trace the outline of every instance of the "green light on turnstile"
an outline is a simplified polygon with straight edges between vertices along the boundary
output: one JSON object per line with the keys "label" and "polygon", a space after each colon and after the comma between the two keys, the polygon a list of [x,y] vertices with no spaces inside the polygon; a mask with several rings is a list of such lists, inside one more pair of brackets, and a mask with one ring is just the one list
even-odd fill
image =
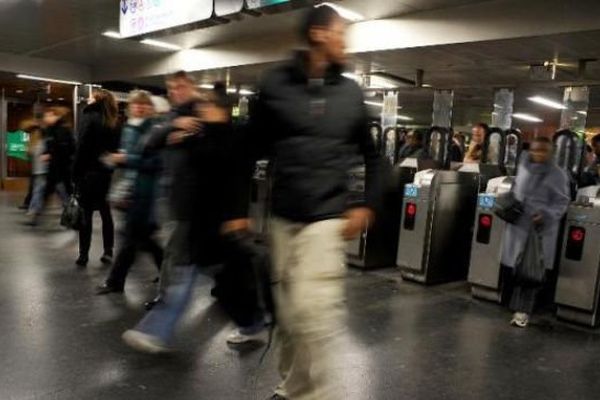
{"label": "green light on turnstile", "polygon": [[252,9],[266,7],[290,2],[290,0],[247,0],[247,4],[250,9]]}

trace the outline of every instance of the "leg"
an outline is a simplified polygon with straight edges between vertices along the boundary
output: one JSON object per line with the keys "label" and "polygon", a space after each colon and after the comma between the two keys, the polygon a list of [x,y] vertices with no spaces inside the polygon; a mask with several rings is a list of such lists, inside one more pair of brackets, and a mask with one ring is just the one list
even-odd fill
{"label": "leg", "polygon": [[143,249],[151,254],[153,258],[159,272],[163,263],[164,257],[164,252],[161,246],[157,242],[150,234],[146,234],[142,242]]}
{"label": "leg", "polygon": [[[282,356],[280,365],[284,381],[278,390],[279,394],[295,399],[335,399],[339,394],[335,386],[336,380],[331,376],[334,369],[333,360],[338,352],[337,345],[338,339],[343,330],[344,310],[345,244],[341,236],[344,220],[335,219],[318,222],[287,231],[291,240],[287,249],[281,248],[283,240],[274,240],[274,246],[280,289],[276,290],[278,302],[285,301],[284,306],[278,303],[280,323],[285,341],[282,345],[282,349],[289,349]],[[281,232],[283,227],[276,222],[272,227]],[[282,250],[290,254],[286,261],[281,254]],[[274,237],[279,236],[274,231]]]}
{"label": "leg", "polygon": [[43,206],[44,198],[46,187],[46,179],[44,175],[37,175],[32,178],[34,181],[34,186],[29,208],[29,214],[37,215],[41,213]]}
{"label": "leg", "polygon": [[87,261],[89,257],[89,252],[91,244],[91,239],[93,227],[93,210],[89,207],[83,207],[84,217],[84,222],[82,227],[79,231],[79,255],[81,261],[85,260],[87,264]]}
{"label": "leg", "polygon": [[112,256],[113,252],[114,242],[114,225],[111,210],[109,204],[105,199],[99,209],[102,221],[102,229],[104,250],[104,254],[107,255]]}
{"label": "leg", "polygon": [[119,291],[122,291],[125,285],[126,278],[131,267],[135,261],[137,246],[137,240],[131,227],[126,227],[118,253],[114,264],[106,281],[106,286],[111,289],[115,289]]}
{"label": "leg", "polygon": [[512,296],[510,306],[513,311],[523,313],[530,315],[533,313],[537,300],[538,295],[541,290],[542,286],[541,285],[527,284],[523,284],[519,282],[515,285]]}

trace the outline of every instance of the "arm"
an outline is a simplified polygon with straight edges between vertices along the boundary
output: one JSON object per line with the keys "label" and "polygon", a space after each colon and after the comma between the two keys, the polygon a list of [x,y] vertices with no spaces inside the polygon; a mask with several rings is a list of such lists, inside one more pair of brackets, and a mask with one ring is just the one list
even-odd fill
{"label": "arm", "polygon": [[93,116],[84,114],[81,123],[79,131],[79,135],[74,158],[73,163],[73,179],[76,184],[80,184],[85,173],[85,169],[88,162],[89,155],[91,154],[93,147],[93,132],[97,121],[94,120]]}
{"label": "arm", "polygon": [[548,221],[552,223],[559,221],[567,211],[571,200],[570,193],[569,180],[567,176],[563,171],[558,171],[561,173],[549,182],[551,186],[552,190],[548,204],[543,210],[539,210],[538,212],[542,217],[544,221]]}

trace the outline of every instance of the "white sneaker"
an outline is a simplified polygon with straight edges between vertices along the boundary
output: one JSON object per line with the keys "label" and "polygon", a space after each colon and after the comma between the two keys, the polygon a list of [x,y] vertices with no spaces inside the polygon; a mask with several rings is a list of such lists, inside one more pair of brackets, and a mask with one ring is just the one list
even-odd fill
{"label": "white sneaker", "polygon": [[123,341],[132,348],[138,351],[151,354],[164,354],[172,351],[162,340],[154,336],[134,330],[127,330],[122,336]]}
{"label": "white sneaker", "polygon": [[514,312],[513,318],[511,321],[511,325],[516,326],[520,328],[524,328],[528,326],[529,322],[529,315],[525,313],[520,312],[516,312],[515,314]]}
{"label": "white sneaker", "polygon": [[240,328],[235,328],[229,335],[226,340],[228,344],[237,345],[252,342],[259,341],[263,341],[264,339],[263,335],[264,329],[262,329],[257,332],[250,334],[242,332],[244,331]]}

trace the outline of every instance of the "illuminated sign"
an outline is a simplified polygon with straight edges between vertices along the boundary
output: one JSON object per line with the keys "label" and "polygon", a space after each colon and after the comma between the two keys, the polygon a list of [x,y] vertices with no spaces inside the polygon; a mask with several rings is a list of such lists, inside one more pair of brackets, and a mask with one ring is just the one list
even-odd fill
{"label": "illuminated sign", "polygon": [[246,0],[246,4],[249,9],[255,9],[267,7],[277,5],[288,3],[291,1],[289,0]]}
{"label": "illuminated sign", "polygon": [[132,37],[207,20],[211,18],[213,13],[213,0],[120,0],[120,33],[122,37]]}
{"label": "illuminated sign", "polygon": [[491,209],[494,207],[495,203],[495,197],[491,195],[481,194],[479,196],[479,207],[486,209]]}
{"label": "illuminated sign", "polygon": [[408,184],[406,186],[405,184],[404,193],[405,197],[409,197],[414,198],[418,197],[418,188],[416,185]]}

